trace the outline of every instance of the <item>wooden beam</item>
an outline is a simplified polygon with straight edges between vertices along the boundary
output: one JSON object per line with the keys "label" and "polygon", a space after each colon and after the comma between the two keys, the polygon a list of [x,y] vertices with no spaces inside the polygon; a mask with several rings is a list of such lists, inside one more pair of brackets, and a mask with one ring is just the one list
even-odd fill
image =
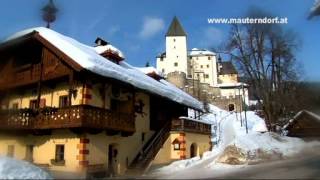
{"label": "wooden beam", "polygon": [[72,97],[74,90],[74,71],[72,70],[70,70],[69,79],[69,86],[68,101],[68,105],[69,107],[72,106]]}
{"label": "wooden beam", "polygon": [[44,48],[42,48],[42,51],[40,63],[40,76],[38,81],[37,90],[37,99],[36,108],[39,109],[40,107],[41,94],[42,84],[43,69],[44,53]]}

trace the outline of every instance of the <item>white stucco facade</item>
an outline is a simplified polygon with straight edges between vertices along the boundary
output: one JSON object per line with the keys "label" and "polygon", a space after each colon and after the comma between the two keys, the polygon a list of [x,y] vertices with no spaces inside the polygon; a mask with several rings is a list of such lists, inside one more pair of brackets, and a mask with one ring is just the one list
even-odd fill
{"label": "white stucco facade", "polygon": [[187,37],[185,36],[167,36],[166,39],[166,52],[165,56],[159,57],[157,59],[157,70],[165,75],[171,72],[175,72],[175,71],[187,73]]}

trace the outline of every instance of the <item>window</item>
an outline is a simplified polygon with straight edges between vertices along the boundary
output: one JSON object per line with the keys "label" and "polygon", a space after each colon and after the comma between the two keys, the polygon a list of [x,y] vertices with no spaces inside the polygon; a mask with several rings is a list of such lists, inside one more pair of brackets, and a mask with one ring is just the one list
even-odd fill
{"label": "window", "polygon": [[33,152],[34,146],[32,145],[27,145],[26,147],[26,151],[25,160],[30,161],[28,162],[33,162]]}
{"label": "window", "polygon": [[209,65],[207,65],[207,68],[209,68]]}
{"label": "window", "polygon": [[201,65],[200,68],[203,68],[203,65]]}
{"label": "window", "polygon": [[31,109],[36,109],[38,105],[37,100],[30,100],[29,107]]}
{"label": "window", "polygon": [[211,60],[211,56],[208,56],[208,60]]}
{"label": "window", "polygon": [[180,150],[180,143],[178,139],[176,138],[172,143],[174,150]]}
{"label": "window", "polygon": [[14,145],[8,145],[7,152],[7,156],[10,157],[14,157],[14,152],[15,148]]}
{"label": "window", "polygon": [[160,61],[163,61],[163,57],[160,57]]}
{"label": "window", "polygon": [[13,103],[12,105],[12,109],[18,109],[18,105],[20,104],[17,103]]}
{"label": "window", "polygon": [[177,40],[174,38],[173,41],[174,42]]}
{"label": "window", "polygon": [[118,111],[118,101],[115,99],[111,99],[110,105],[110,109],[113,111]]}
{"label": "window", "polygon": [[[36,100],[30,100],[29,107],[31,109],[36,109],[38,106],[38,101]],[[44,108],[46,105],[46,99],[40,99],[39,107],[42,108]]]}
{"label": "window", "polygon": [[179,56],[177,56],[175,57],[179,58]]}
{"label": "window", "polygon": [[65,148],[64,145],[59,144],[61,145],[56,145],[56,146],[55,161],[58,162],[64,161],[64,152]]}
{"label": "window", "polygon": [[174,49],[176,49],[176,46],[174,46]]}
{"label": "window", "polygon": [[162,73],[165,73],[165,69],[162,69]]}
{"label": "window", "polygon": [[207,74],[205,74],[205,78],[209,78],[209,75]]}
{"label": "window", "polygon": [[141,141],[144,142],[145,138],[145,134],[146,133],[142,132],[141,137]]}
{"label": "window", "polygon": [[68,96],[66,95],[62,96],[60,96],[59,99],[59,107],[61,108],[69,106],[68,105]]}
{"label": "window", "polygon": [[174,150],[180,150],[180,144],[176,143],[178,144],[174,144]]}
{"label": "window", "polygon": [[176,63],[175,61],[174,66],[177,67],[178,65],[177,61]]}
{"label": "window", "polygon": [[188,75],[188,78],[192,78],[192,75]]}

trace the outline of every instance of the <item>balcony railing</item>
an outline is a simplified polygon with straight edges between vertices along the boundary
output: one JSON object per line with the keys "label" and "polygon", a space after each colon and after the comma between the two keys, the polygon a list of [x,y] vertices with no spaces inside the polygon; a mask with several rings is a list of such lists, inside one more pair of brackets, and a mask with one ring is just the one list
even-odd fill
{"label": "balcony railing", "polygon": [[120,131],[131,132],[135,132],[135,127],[134,116],[130,114],[115,112],[108,110],[87,105],[79,105],[63,108],[48,108],[40,109],[37,111],[30,109],[8,110],[4,110],[0,111],[0,129],[24,129],[28,130],[37,129],[48,129],[71,128],[75,128],[79,127],[99,129],[106,129]]}
{"label": "balcony railing", "polygon": [[207,134],[210,135],[211,133],[211,125],[209,124],[203,123],[198,121],[194,121],[186,118],[182,118],[178,119],[172,120],[171,125],[171,130],[178,131],[194,132],[195,133]]}

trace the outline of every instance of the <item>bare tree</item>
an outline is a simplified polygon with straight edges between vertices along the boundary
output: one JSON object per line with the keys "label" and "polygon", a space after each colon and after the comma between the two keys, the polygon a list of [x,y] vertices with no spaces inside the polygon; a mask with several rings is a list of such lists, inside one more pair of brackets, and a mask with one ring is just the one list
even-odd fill
{"label": "bare tree", "polygon": [[[229,40],[226,47],[227,52],[231,55],[231,57],[238,65],[240,70],[249,82],[255,92],[253,94],[262,106],[266,119],[267,128],[271,131],[276,131],[276,126],[284,115],[290,111],[290,97],[292,102],[294,101],[293,92],[294,89],[292,83],[298,79],[297,73],[295,53],[298,48],[299,43],[295,34],[290,31],[284,29],[281,25],[273,24],[233,24],[231,28]],[[256,10],[250,10],[248,14],[249,17],[259,18],[272,17],[267,13]]]}

